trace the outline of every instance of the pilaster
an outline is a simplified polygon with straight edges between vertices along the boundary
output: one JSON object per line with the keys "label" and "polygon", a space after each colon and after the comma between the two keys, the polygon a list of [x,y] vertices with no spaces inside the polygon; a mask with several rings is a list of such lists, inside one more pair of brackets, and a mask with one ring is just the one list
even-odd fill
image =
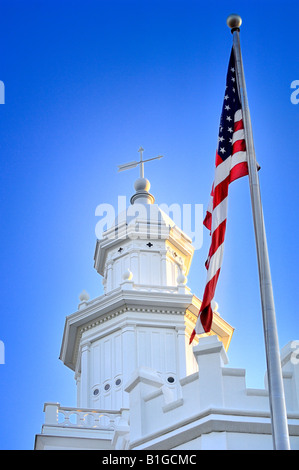
{"label": "pilaster", "polygon": [[90,405],[90,401],[89,397],[90,391],[90,349],[91,343],[87,342],[81,345],[81,367],[80,390],[80,401],[79,406],[87,409]]}

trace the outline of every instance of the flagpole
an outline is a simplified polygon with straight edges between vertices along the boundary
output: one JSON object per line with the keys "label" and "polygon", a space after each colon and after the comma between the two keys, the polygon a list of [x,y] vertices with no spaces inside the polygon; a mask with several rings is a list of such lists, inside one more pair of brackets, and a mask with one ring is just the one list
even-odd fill
{"label": "flagpole", "polygon": [[242,106],[243,118],[246,142],[246,147],[248,162],[249,180],[254,227],[258,262],[261,300],[265,343],[269,396],[272,430],[273,445],[275,450],[290,450],[287,418],[278,339],[272,284],[267,244],[261,199],[258,172],[247,95],[242,59],[239,34],[242,19],[237,15],[230,15],[227,19],[227,23],[230,28],[233,35],[233,45],[235,53],[237,78]]}

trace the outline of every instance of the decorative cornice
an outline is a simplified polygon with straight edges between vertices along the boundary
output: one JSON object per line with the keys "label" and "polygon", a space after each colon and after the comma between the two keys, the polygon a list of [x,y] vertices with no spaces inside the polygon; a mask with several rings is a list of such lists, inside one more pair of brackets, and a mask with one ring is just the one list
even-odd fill
{"label": "decorative cornice", "polygon": [[100,317],[96,320],[89,323],[85,325],[79,331],[81,334],[86,331],[92,328],[108,321],[118,316],[123,313],[128,312],[133,312],[154,313],[163,314],[184,315],[186,312],[181,310],[165,309],[145,308],[125,307],[116,311]]}
{"label": "decorative cornice", "polygon": [[[128,313],[128,314],[137,312],[140,313],[154,314],[171,315],[184,316],[186,310],[182,309],[178,310],[170,309],[146,308],[138,308],[126,306],[126,307],[111,312],[106,315],[99,317],[91,322],[87,323],[81,328],[77,330],[77,332],[73,352],[72,363],[75,364],[77,363],[81,340],[84,333],[123,314]],[[126,323],[127,324],[132,322],[136,325],[142,325],[145,319],[139,321],[135,319],[128,319]],[[119,323],[115,325],[110,333],[120,328]],[[173,328],[177,330],[176,325],[173,325]],[[90,339],[90,343],[94,342]],[[95,338],[99,340],[99,337]],[[122,328],[125,326],[123,324]],[[103,335],[107,333],[105,332]],[[147,321],[148,324],[148,318]]]}
{"label": "decorative cornice", "polygon": [[[126,313],[141,314],[138,320],[143,325],[142,313],[148,314],[173,315],[184,315],[185,311],[192,300],[192,295],[161,291],[159,292],[148,292],[141,290],[125,290],[118,288],[112,292],[87,303],[86,307],[79,310],[66,318],[63,339],[61,348],[60,359],[69,367],[73,370],[75,369],[80,339],[82,335],[85,331],[114,319],[120,315]],[[119,324],[115,323],[114,327],[119,329]]]}

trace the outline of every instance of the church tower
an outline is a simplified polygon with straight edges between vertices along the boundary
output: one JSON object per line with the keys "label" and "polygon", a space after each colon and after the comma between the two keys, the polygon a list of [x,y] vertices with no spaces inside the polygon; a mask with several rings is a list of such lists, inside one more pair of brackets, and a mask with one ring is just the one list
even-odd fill
{"label": "church tower", "polygon": [[[92,301],[84,291],[81,295],[78,311],[66,318],[60,358],[66,366],[74,370],[77,387],[77,406],[82,408],[118,410],[129,407],[129,397],[124,387],[136,369],[142,367],[154,369],[163,382],[164,390],[170,401],[180,397],[180,379],[197,371],[197,365],[189,339],[195,324],[201,301],[191,292],[186,283],[194,251],[191,240],[155,202],[154,196],[150,192],[150,183],[144,176],[141,148],[140,176],[135,183],[135,192],[130,199],[130,205],[124,213],[118,215],[113,225],[103,233],[102,238],[97,240],[94,257],[94,266],[103,280],[104,294]],[[215,312],[211,334],[216,334],[227,350],[234,329]]]}
{"label": "church tower", "polygon": [[[143,160],[140,148],[140,161],[120,166],[121,170],[140,166],[140,176],[135,182],[135,189],[129,205],[97,239],[94,256],[94,267],[102,279],[104,293],[92,300],[84,290],[81,294],[78,310],[66,318],[60,356],[64,364],[74,371],[77,388],[77,405],[69,408],[56,402],[44,403],[45,420],[41,432],[35,439],[35,449],[42,450],[60,449],[103,450],[175,450],[179,452],[186,450],[228,449],[272,449],[268,388],[252,389],[246,387],[245,370],[227,366],[228,362],[227,352],[234,329],[214,310],[211,333],[197,336],[189,346],[189,339],[195,325],[201,302],[186,284],[194,251],[192,241],[159,206],[150,192],[150,182],[144,177],[143,164],[153,159]],[[297,352],[298,341],[292,341],[283,348],[281,357],[292,448],[299,449],[298,411],[299,395],[299,374]]]}

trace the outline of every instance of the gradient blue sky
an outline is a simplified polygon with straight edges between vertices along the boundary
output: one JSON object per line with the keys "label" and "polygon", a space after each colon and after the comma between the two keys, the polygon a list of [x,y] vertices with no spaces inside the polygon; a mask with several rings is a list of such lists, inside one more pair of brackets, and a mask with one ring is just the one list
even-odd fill
{"label": "gradient blue sky", "polygon": [[[140,145],[146,150],[144,156],[166,155],[146,168],[157,203],[207,204],[214,173],[214,158],[228,62],[232,38],[225,21],[229,13],[236,12],[242,16],[241,41],[257,157],[262,168],[260,177],[273,281],[280,346],[299,337],[298,319],[296,306],[298,249],[297,195],[299,106],[290,102],[290,83],[298,78],[298,2],[254,1],[207,2],[186,0],[92,1],[30,1],[2,0],[1,5],[1,28],[0,78],[5,84],[5,104],[0,107],[1,177],[1,299],[0,338],[5,344],[5,365],[0,365],[0,449],[32,449],[44,419],[43,402],[56,400],[65,406],[76,406],[74,374],[58,360],[65,318],[77,309],[79,293],[85,288],[93,298],[103,293],[101,280],[93,267],[96,222],[95,209],[101,203],[117,204],[117,195],[131,196],[138,169],[117,174],[117,165],[135,159]],[[260,304],[258,275],[248,181],[245,177],[231,185],[227,234],[223,265],[216,293],[220,313],[235,329],[229,352],[230,366],[246,368],[247,387],[263,387],[265,367],[264,339]],[[205,229],[203,247],[195,253],[187,284],[197,296],[202,297],[205,281],[205,261],[210,237]]]}

